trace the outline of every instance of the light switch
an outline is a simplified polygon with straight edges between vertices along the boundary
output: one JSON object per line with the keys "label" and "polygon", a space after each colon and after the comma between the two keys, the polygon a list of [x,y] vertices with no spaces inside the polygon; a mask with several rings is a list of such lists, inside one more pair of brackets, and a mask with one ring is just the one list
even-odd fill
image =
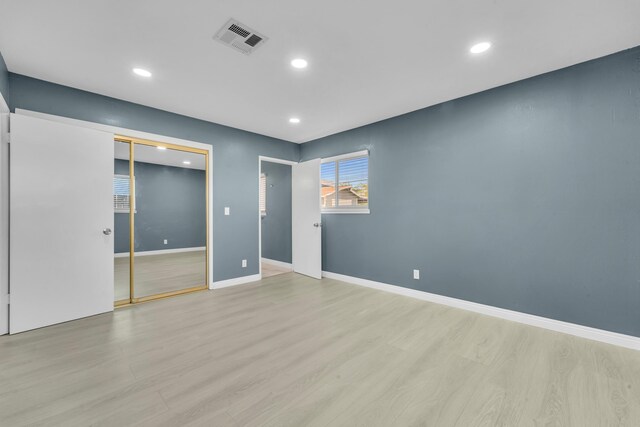
{"label": "light switch", "polygon": [[225,207],[224,210],[224,215],[226,216],[230,215],[230,207]]}

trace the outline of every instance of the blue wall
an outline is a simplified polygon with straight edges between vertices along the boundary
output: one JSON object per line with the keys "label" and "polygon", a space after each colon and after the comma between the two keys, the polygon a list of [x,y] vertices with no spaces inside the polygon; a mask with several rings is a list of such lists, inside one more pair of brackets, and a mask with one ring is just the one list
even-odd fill
{"label": "blue wall", "polygon": [[[9,78],[11,92],[10,109],[20,108],[180,138],[211,144],[213,148],[213,243],[212,247],[213,261],[213,279],[216,281],[258,273],[258,155],[295,160],[299,158],[299,145],[196,119],[27,77],[10,73]],[[241,259],[248,259],[248,268],[241,268]],[[224,206],[230,207],[231,216],[224,216]]]}
{"label": "blue wall", "polygon": [[[323,270],[340,273],[627,334],[640,336],[640,47],[311,142],[302,145],[302,160],[370,149],[370,215],[323,215]],[[421,280],[412,280],[413,268],[421,270]]]}
{"label": "blue wall", "polygon": [[[183,248],[204,247],[206,243],[206,176],[205,171],[139,162],[135,162],[136,201],[135,228],[135,248],[137,252]],[[129,252],[129,215],[125,213],[115,213],[114,232],[114,252]],[[129,162],[124,160],[115,160],[115,174],[129,175]],[[167,238],[167,244],[162,243]]]}
{"label": "blue wall", "polygon": [[0,94],[9,105],[9,73],[5,62],[1,52],[0,53]]}
{"label": "blue wall", "polygon": [[288,263],[292,263],[292,169],[290,165],[279,164],[270,162],[262,161],[262,172],[266,174],[266,199],[267,215],[262,218],[262,257]]}

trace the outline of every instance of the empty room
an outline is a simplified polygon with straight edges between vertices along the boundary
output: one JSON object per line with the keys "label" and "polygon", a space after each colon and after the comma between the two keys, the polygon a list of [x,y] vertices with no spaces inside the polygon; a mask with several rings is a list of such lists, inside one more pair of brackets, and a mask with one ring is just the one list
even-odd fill
{"label": "empty room", "polygon": [[0,427],[17,426],[640,426],[640,0],[465,0],[334,1],[0,0]]}

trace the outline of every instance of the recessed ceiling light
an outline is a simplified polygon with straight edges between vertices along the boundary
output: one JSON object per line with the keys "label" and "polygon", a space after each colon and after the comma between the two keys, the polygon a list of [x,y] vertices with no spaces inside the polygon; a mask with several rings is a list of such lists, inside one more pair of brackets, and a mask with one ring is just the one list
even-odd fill
{"label": "recessed ceiling light", "polygon": [[296,117],[293,117],[289,119],[289,122],[293,124],[297,124],[300,123],[300,119]]}
{"label": "recessed ceiling light", "polygon": [[163,146],[157,146],[157,149],[160,150],[166,150],[167,148]]}
{"label": "recessed ceiling light", "polygon": [[305,59],[299,58],[298,58],[291,61],[291,65],[295,68],[302,69],[307,67],[308,63]]}
{"label": "recessed ceiling light", "polygon": [[152,74],[150,71],[140,68],[133,68],[133,72],[138,75],[144,77],[148,78],[152,76]]}
{"label": "recessed ceiling light", "polygon": [[184,160],[186,161],[181,162],[186,165],[190,165],[191,163],[190,161]]}
{"label": "recessed ceiling light", "polygon": [[472,46],[470,49],[470,52],[476,54],[481,53],[486,51],[491,47],[491,43],[489,42],[482,42]]}

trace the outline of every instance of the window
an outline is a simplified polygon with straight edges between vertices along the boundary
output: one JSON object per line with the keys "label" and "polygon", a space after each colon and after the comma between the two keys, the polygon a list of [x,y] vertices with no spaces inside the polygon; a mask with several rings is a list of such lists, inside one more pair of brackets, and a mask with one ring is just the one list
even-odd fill
{"label": "window", "polygon": [[368,165],[368,152],[364,151],[321,160],[321,206],[323,213],[369,213]]}
{"label": "window", "polygon": [[128,175],[115,175],[113,179],[113,195],[114,211],[117,213],[130,213],[130,181]]}
{"label": "window", "polygon": [[263,172],[260,176],[259,199],[259,205],[260,215],[262,216],[266,216],[266,176]]}

